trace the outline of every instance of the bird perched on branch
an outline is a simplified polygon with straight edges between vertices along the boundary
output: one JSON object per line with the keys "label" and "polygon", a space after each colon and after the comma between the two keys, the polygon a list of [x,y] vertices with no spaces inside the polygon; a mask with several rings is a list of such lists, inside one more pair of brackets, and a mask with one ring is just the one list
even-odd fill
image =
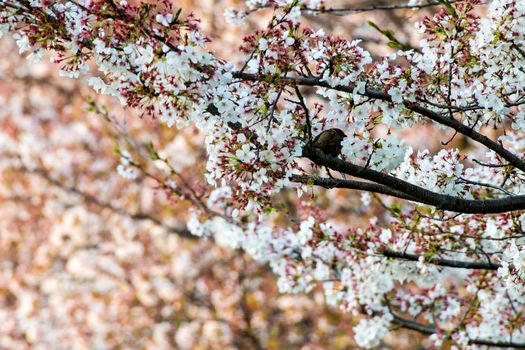
{"label": "bird perched on branch", "polygon": [[335,157],[339,156],[341,152],[342,148],[341,142],[346,136],[342,130],[337,128],[331,128],[333,129],[328,129],[322,132],[317,136],[314,139],[312,143],[312,147],[320,150],[325,153]]}

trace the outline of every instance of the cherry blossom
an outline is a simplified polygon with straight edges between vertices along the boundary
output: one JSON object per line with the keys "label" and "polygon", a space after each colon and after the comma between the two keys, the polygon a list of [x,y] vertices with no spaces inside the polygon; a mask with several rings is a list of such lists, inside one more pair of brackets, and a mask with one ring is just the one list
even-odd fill
{"label": "cherry blossom", "polygon": [[[44,2],[0,1],[1,33],[12,33],[19,52],[34,61],[50,50],[64,77],[75,78],[86,77],[89,87],[172,128],[197,128],[205,137],[207,182],[194,189],[153,145],[120,150],[116,172],[131,181],[150,179],[170,201],[190,201],[186,226],[190,234],[235,249],[241,249],[259,263],[268,265],[278,279],[277,286],[282,293],[309,293],[320,287],[327,303],[343,311],[364,316],[354,328],[356,344],[368,348],[377,346],[395,324],[427,334],[435,347],[446,343],[461,348],[522,347],[525,342],[524,291],[525,248],[523,231],[525,147],[523,134],[525,63],[525,3],[517,0],[493,0],[482,18],[479,1],[440,1],[442,6],[431,16],[422,17],[416,28],[421,39],[417,45],[402,44],[392,31],[377,29],[388,38],[392,53],[376,59],[358,40],[311,28],[301,20],[304,13],[327,14],[351,10],[327,8],[323,1],[246,1],[246,9],[228,10],[228,19],[235,23],[268,9],[274,14],[266,24],[239,40],[240,65],[211,51],[211,40],[201,31],[196,17],[166,1],[133,5],[126,2],[65,0]],[[52,233],[52,241],[66,244],[58,254],[70,253],[65,269],[76,278],[94,279],[98,270],[117,277],[123,274],[121,266],[88,250],[77,251],[77,238],[64,239],[70,225],[96,230],[89,214],[69,208],[71,217]],[[331,211],[321,201],[349,189],[367,191],[382,209],[381,216],[356,225]],[[139,269],[129,281],[137,289],[137,299],[146,307],[171,300],[175,287],[162,275],[145,278]],[[191,348],[191,340],[198,331],[229,341],[232,331],[218,322],[198,323],[190,322],[179,328],[174,339],[181,348]],[[341,157],[329,156],[313,145],[315,136],[333,127],[344,131]],[[439,149],[429,150],[407,140],[406,129],[437,130]],[[130,244],[115,249],[115,254],[126,261],[145,255],[144,249]],[[21,300],[19,313],[24,320],[33,311],[34,297],[30,292]],[[25,148],[16,164],[32,169]],[[362,207],[351,210],[369,210],[372,198],[364,196]],[[37,334],[28,320],[26,333],[32,340]],[[291,189],[297,194],[290,203],[283,199]],[[154,333],[161,339],[166,330],[159,324]],[[462,147],[452,142],[461,137],[469,143]],[[45,150],[48,145],[35,141],[33,148]],[[116,288],[109,280],[96,288]],[[53,281],[46,286],[55,291],[59,282]],[[412,2],[406,6],[420,9],[423,5]],[[207,194],[206,185],[216,189]],[[93,244],[103,244],[99,236]]]}

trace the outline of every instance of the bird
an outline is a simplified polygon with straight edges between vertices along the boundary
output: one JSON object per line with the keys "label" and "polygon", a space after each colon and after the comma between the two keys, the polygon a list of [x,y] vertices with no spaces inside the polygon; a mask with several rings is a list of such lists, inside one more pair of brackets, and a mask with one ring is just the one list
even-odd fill
{"label": "bird", "polygon": [[320,150],[324,153],[328,154],[334,157],[338,157],[341,153],[342,147],[341,142],[346,136],[344,132],[340,129],[336,128],[332,128],[323,131],[313,139],[312,143],[312,147]]}

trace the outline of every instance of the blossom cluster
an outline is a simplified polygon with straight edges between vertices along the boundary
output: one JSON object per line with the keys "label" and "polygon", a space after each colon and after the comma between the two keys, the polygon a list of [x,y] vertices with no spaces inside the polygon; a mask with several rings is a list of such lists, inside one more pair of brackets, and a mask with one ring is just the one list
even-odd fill
{"label": "blossom cluster", "polygon": [[[155,115],[169,125],[183,125],[193,113],[201,113],[207,106],[210,96],[205,93],[229,78],[224,69],[213,55],[205,51],[208,39],[198,31],[198,22],[192,15],[184,16],[179,9],[175,15],[172,3],[168,1],[161,1],[154,4],[144,3],[136,6],[126,2],[57,1],[48,3],[37,2],[31,5],[24,3],[14,3],[4,7],[2,14],[2,31],[15,30],[19,33],[17,42],[21,53],[31,51],[31,58],[40,57],[44,49],[52,50],[57,54],[53,61],[61,65],[63,76],[78,77],[82,74],[91,76],[88,83],[98,92],[118,97],[123,104],[139,108],[145,113]],[[100,75],[89,73],[88,60],[95,60]],[[24,16],[15,14],[24,11],[31,17],[32,26],[24,27]]]}
{"label": "blossom cluster", "polygon": [[[397,316],[404,314],[423,319],[437,328],[432,340],[437,347],[449,338],[462,347],[466,347],[472,339],[491,341],[505,338],[510,326],[513,330],[513,338],[518,343],[525,338],[525,320],[517,308],[523,301],[522,283],[515,279],[522,275],[523,251],[517,251],[516,241],[504,238],[517,235],[515,226],[521,224],[524,216],[502,215],[494,218],[466,215],[440,222],[413,212],[393,218],[389,230],[373,222],[365,229],[346,229],[342,226],[319,221],[310,216],[300,223],[295,232],[290,230],[278,231],[263,223],[243,229],[217,218],[204,223],[218,243],[235,248],[242,248],[260,262],[268,262],[279,278],[278,284],[281,292],[293,293],[308,292],[317,284],[322,285],[328,303],[355,314],[363,311],[372,317],[360,322],[355,328],[357,344],[364,347],[377,346]],[[450,251],[448,257],[459,260],[490,255],[491,263],[501,263],[501,267],[487,274],[473,270],[454,273],[449,269],[435,265],[444,250]],[[389,260],[380,252],[405,250],[405,254],[421,254],[416,261]],[[461,279],[467,288],[467,299],[455,284],[450,285],[450,278]],[[517,274],[509,273],[509,267],[522,271]],[[473,310],[469,300],[479,305]],[[522,233],[517,240],[524,240]],[[413,223],[418,223],[416,232]],[[363,334],[363,327],[369,330]]]}
{"label": "blossom cluster", "polygon": [[[86,106],[84,100],[74,96],[78,90],[88,91],[83,82],[60,79],[56,67],[45,62],[20,62],[15,42],[6,38],[0,42],[0,100],[4,107],[0,112],[0,208],[3,214],[0,220],[0,251],[2,256],[0,272],[0,347],[4,349],[104,349],[129,348],[176,349],[254,347],[254,342],[283,346],[332,348],[337,344],[352,345],[351,339],[340,335],[349,331],[347,315],[335,315],[321,302],[307,296],[279,295],[272,274],[266,267],[246,258],[240,251],[227,249],[208,240],[192,238],[186,229],[192,230],[191,216],[187,215],[188,201],[175,196],[175,191],[202,193],[199,183],[204,167],[188,161],[202,153],[202,137],[195,137],[194,129],[175,130],[166,128],[158,135],[158,125],[130,110],[124,111],[117,101],[97,97]],[[231,192],[216,192],[208,197],[209,206],[220,204]],[[165,198],[161,181],[163,172],[171,175],[169,197]],[[119,164],[139,175],[131,181],[119,175]],[[137,145],[152,139],[159,145],[158,151],[151,146],[137,149]],[[110,119],[106,121],[103,108],[94,108],[105,101]],[[154,155],[156,160],[147,164],[146,160]]]}

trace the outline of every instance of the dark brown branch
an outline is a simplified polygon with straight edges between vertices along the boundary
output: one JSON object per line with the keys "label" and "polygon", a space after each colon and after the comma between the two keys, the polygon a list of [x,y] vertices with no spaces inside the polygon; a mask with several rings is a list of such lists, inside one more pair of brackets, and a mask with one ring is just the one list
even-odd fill
{"label": "dark brown branch", "polygon": [[341,188],[358,190],[384,194],[403,199],[420,202],[418,199],[403,192],[381,184],[359,181],[338,179],[336,178],[330,178],[296,175],[292,175],[291,179],[292,181],[306,184],[310,184],[323,187],[328,189],[335,188]]}
{"label": "dark brown branch", "polygon": [[[492,270],[496,270],[502,266],[496,263],[473,262],[469,261],[454,260],[450,259],[437,258],[435,259],[430,259],[424,262],[434,265],[457,268],[471,269]],[[405,253],[389,250],[381,250],[379,253],[384,256],[391,258],[408,260],[413,261],[419,261],[420,255]]]}
{"label": "dark brown branch", "polygon": [[434,192],[381,172],[359,166],[328,155],[317,149],[306,146],[303,150],[303,156],[311,160],[317,164],[337,171],[346,174],[370,181],[392,188],[414,198],[420,203],[432,205],[441,210],[470,214],[478,214],[500,213],[525,209],[525,196],[515,196],[498,199],[480,200],[470,200]]}
{"label": "dark brown branch", "polygon": [[[394,323],[402,327],[416,331],[428,335],[435,334],[436,330],[434,326],[428,326],[415,321],[406,319],[396,315],[392,314]],[[483,345],[495,347],[505,347],[512,348],[525,349],[525,343],[519,343],[500,341],[495,341],[479,339],[470,339],[468,344]]]}
{"label": "dark brown branch", "polygon": [[396,325],[397,324],[402,327],[420,332],[421,333],[430,335],[436,333],[436,331],[434,327],[424,325],[415,321],[410,320],[402,318],[394,314],[392,314],[394,318],[393,321]]}
{"label": "dark brown branch", "polygon": [[[404,99],[403,104],[407,109],[425,117],[439,124],[447,126],[466,136],[475,141],[479,142],[505,159],[512,165],[525,172],[525,162],[514,154],[506,149],[500,144],[483,135],[466,125],[455,119],[450,118],[413,102]],[[292,78],[288,77],[286,78],[278,78],[278,82],[289,85],[300,85],[326,88],[349,93],[353,93],[355,85],[351,84],[332,87],[326,82],[316,77],[304,77]],[[271,81],[272,77],[255,74],[234,72],[234,77],[246,81]],[[377,90],[367,88],[363,94],[370,98],[388,102],[392,102],[391,96],[387,93]]]}
{"label": "dark brown branch", "polygon": [[[330,14],[340,16],[354,13],[358,13],[381,10],[416,9],[420,9],[442,5],[437,1],[429,1],[428,3],[420,4],[411,4],[407,3],[397,4],[381,4],[364,6],[354,7],[344,7],[336,8],[326,7],[314,8],[306,6],[300,6],[301,10],[308,12],[322,14]],[[261,9],[269,8],[269,5],[265,5],[263,6],[259,6],[246,12],[251,13]],[[450,3],[458,3],[466,0],[449,0]],[[484,5],[487,3],[483,2],[479,5]]]}
{"label": "dark brown branch", "polygon": [[[301,9],[309,12],[326,14],[343,15],[353,13],[367,12],[371,11],[382,10],[412,9],[419,9],[442,5],[436,1],[431,1],[423,4],[411,4],[407,3],[401,4],[383,4],[355,7],[328,8],[323,7],[316,9],[317,8],[302,7]],[[460,2],[465,0],[450,0],[449,3],[455,3]]]}
{"label": "dark brown branch", "polygon": [[[302,183],[309,183],[327,188],[347,188],[390,195],[399,198],[415,200],[404,193],[380,184],[366,182],[328,178],[311,177],[307,176],[294,175],[290,178],[294,181]],[[456,268],[491,270],[496,270],[502,266],[496,263],[489,263],[457,260],[438,258],[434,258],[425,262],[434,265]],[[419,261],[420,255],[405,253],[389,250],[382,250],[378,253],[389,258],[409,260],[410,261]]]}

